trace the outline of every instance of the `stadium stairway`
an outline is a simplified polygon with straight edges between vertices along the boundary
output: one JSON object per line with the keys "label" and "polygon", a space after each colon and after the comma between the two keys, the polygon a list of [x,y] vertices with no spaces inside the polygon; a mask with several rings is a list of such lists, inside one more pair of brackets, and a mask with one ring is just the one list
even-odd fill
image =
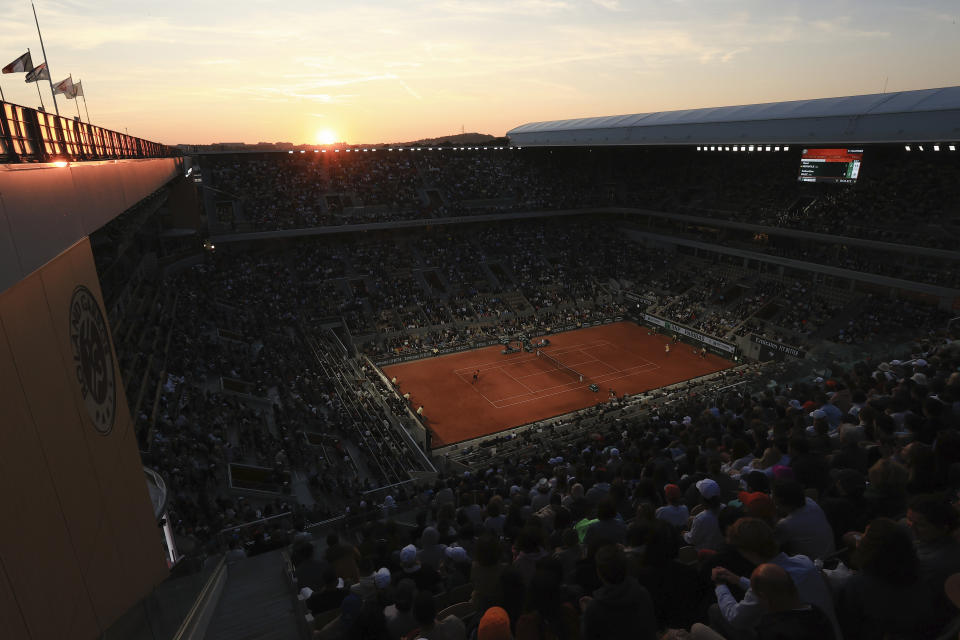
{"label": "stadium stairway", "polygon": [[515,313],[522,314],[533,313],[533,308],[525,296],[519,291],[510,291],[508,292],[504,292],[501,298]]}
{"label": "stadium stairway", "polygon": [[294,595],[284,576],[285,562],[281,551],[277,550],[245,559],[229,566],[227,580],[205,635],[205,640],[287,640],[299,638],[300,634],[295,620]]}

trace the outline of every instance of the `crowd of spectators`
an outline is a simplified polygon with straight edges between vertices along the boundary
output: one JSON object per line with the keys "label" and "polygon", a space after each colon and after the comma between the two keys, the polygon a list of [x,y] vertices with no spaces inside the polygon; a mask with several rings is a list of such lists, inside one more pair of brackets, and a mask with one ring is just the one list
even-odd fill
{"label": "crowd of spectators", "polygon": [[[380,148],[285,154],[225,154],[204,156],[204,177],[214,189],[241,202],[243,217],[253,229],[265,230],[517,211],[555,210],[591,206],[629,206],[815,232],[831,236],[847,236],[905,244],[952,249],[960,240],[957,219],[951,204],[957,200],[956,157],[944,153],[931,158],[891,148],[870,150],[856,185],[812,185],[797,183],[798,161],[795,151],[774,153],[698,153],[690,149],[516,149],[506,148],[391,150]],[[873,264],[869,255],[832,257],[857,269]]]}
{"label": "crowd of spectators", "polygon": [[[311,555],[294,546],[301,562],[319,562],[323,570],[303,579],[315,611],[343,608],[322,637],[401,637],[417,628],[423,637],[452,637],[499,622],[515,637],[646,637],[681,628],[697,637],[761,638],[794,615],[797,625],[842,631],[844,638],[872,637],[875,630],[936,632],[952,617],[941,583],[960,568],[950,515],[957,485],[960,355],[953,344],[927,340],[910,362],[861,363],[814,380],[778,379],[746,365],[725,374],[724,385],[750,382],[739,394],[720,394],[692,385],[632,402],[624,400],[587,412],[583,418],[501,441],[491,449],[460,452],[456,468],[425,484],[413,478],[429,466],[401,430],[408,409],[376,371],[351,355],[355,345],[373,357],[422,352],[625,314],[624,289],[655,298],[667,317],[720,337],[773,325],[806,337],[857,305],[839,341],[876,341],[906,327],[913,338],[945,324],[942,311],[880,297],[844,301],[823,293],[810,281],[758,275],[742,265],[724,264],[637,245],[616,230],[594,220],[528,222],[291,243],[281,249],[222,251],[166,280],[141,286],[147,328],[116,344],[124,368],[145,360],[160,384],[135,414],[145,463],[163,473],[169,489],[168,517],[180,538],[214,550],[231,537],[250,553],[288,542],[311,524],[349,514],[364,523]],[[231,464],[259,467],[277,487],[273,498],[242,498],[228,485]],[[468,585],[474,613],[436,620],[436,598]],[[402,505],[420,507],[413,529],[393,519]],[[783,308],[761,322],[750,317],[776,300]],[[911,607],[871,607],[866,603],[900,599]],[[347,325],[335,335],[324,324],[342,317]],[[897,522],[906,516],[914,534]]]}
{"label": "crowd of spectators", "polygon": [[[960,347],[943,338],[909,361],[860,362],[848,368],[834,367],[826,378],[777,381],[735,394],[710,395],[657,405],[644,415],[616,406],[559,427],[533,443],[444,475],[419,489],[415,524],[404,525],[388,510],[373,511],[349,540],[335,536],[314,548],[296,545],[299,586],[329,595],[307,601],[319,618],[329,611],[336,618],[317,632],[320,638],[749,638],[936,638],[958,616],[948,578],[960,572],[957,496],[960,488]],[[469,602],[438,616],[437,602],[449,603],[452,595]],[[319,573],[331,587],[311,581]]]}

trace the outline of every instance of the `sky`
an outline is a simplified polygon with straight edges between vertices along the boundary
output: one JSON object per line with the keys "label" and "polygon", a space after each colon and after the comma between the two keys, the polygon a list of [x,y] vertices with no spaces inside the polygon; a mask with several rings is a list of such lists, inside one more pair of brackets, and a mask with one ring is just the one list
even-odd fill
{"label": "sky", "polygon": [[[92,123],[167,144],[276,141],[313,144],[326,136],[352,143],[409,141],[467,131],[501,135],[526,122],[931,88],[960,84],[960,4],[955,0],[831,0],[394,0],[390,1],[138,0],[35,0],[54,82],[68,75],[83,82]],[[31,48],[35,65],[44,60],[28,0],[5,0],[0,22],[0,66]],[[6,100],[35,108],[39,103],[36,88],[19,74],[0,76]],[[76,115],[76,104],[60,98],[61,114]],[[49,86],[40,86],[47,109],[52,110]]]}

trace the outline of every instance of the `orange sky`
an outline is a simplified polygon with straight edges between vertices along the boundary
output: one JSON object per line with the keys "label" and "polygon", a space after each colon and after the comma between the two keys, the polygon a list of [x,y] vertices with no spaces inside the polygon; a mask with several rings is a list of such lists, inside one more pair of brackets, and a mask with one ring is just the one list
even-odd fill
{"label": "orange sky", "polygon": [[[93,123],[165,143],[187,143],[281,141],[313,143],[324,129],[351,143],[412,140],[468,130],[501,135],[516,125],[531,121],[870,93],[960,84],[960,37],[957,2],[830,1],[708,0],[440,0],[377,2],[291,1],[279,4],[257,1],[35,0],[54,82],[69,74],[83,82]],[[30,48],[36,65],[43,59],[28,0],[9,0],[0,19],[2,65]],[[6,100],[37,107],[37,90],[19,74],[0,77]],[[60,99],[61,114],[76,115],[75,103]],[[43,100],[52,111],[49,87],[43,86]]]}

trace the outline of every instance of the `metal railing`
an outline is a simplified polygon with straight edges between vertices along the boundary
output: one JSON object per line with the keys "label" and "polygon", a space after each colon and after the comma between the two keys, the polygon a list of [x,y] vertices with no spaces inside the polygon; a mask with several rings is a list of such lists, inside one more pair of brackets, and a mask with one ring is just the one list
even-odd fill
{"label": "metal railing", "polygon": [[179,150],[165,145],[92,125],[81,121],[2,101],[2,112],[0,116],[0,164],[11,163],[106,160],[117,159],[171,157],[180,155]]}

